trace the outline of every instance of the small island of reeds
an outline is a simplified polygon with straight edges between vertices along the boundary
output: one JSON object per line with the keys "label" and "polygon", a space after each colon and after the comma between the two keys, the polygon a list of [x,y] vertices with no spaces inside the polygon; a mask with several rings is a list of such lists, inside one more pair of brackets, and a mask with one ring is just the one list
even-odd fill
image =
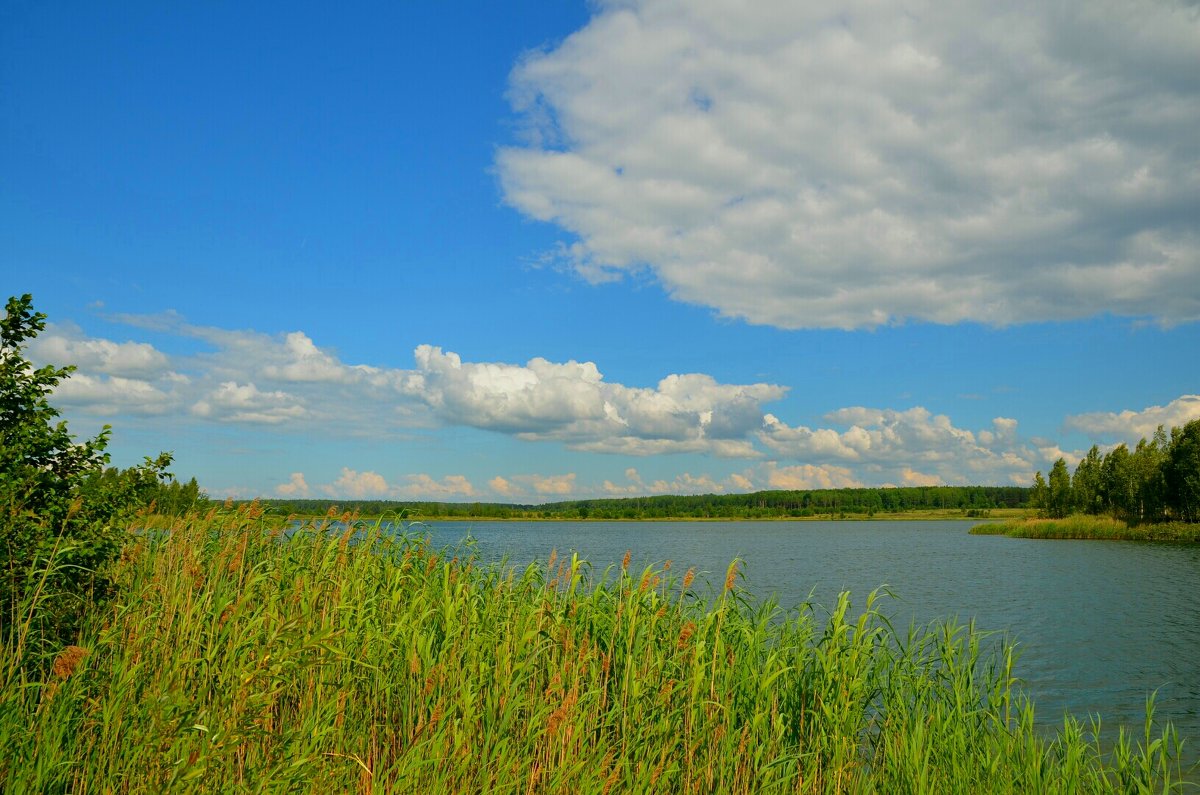
{"label": "small island of reeds", "polygon": [[86,615],[75,641],[59,649],[36,641],[40,614],[56,610],[43,592],[23,604],[21,631],[11,635],[0,659],[0,790],[7,792],[539,792],[1162,792],[1183,786],[1175,731],[1154,723],[1150,704],[1145,726],[1102,742],[1098,724],[1068,717],[1054,733],[1037,727],[1033,706],[1018,689],[1013,650],[965,625],[896,630],[872,594],[857,611],[845,595],[827,611],[808,605],[792,611],[751,599],[741,587],[736,561],[710,590],[701,591],[694,571],[668,562],[637,572],[625,564],[598,572],[582,560],[554,555],[526,567],[480,560],[470,546],[437,549],[422,535],[393,534],[382,524],[312,522],[286,530],[249,507],[178,518],[168,526],[135,532],[112,572],[112,598]]}
{"label": "small island of reeds", "polygon": [[1200,542],[1200,523],[1165,522],[1134,524],[1112,517],[1077,514],[1061,518],[1029,518],[985,523],[973,526],[969,532],[978,535],[1004,535],[1017,538],[1117,540],[1131,541]]}

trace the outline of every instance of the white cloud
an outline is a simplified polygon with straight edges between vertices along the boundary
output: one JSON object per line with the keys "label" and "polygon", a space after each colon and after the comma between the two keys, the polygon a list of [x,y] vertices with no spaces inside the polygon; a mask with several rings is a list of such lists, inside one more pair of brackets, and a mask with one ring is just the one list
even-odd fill
{"label": "white cloud", "polygon": [[901,468],[901,484],[904,486],[912,486],[916,487],[941,485],[943,482],[941,478],[936,475],[922,473],[914,470],[908,467]]}
{"label": "white cloud", "polygon": [[572,267],[596,282],[648,267],[672,296],[754,322],[787,327],[869,327],[909,318],[945,323],[973,320],[996,324],[1112,313],[1179,322],[1200,318],[1200,147],[1200,17],[1188,3],[1116,0],[1072,4],[963,2],[958,4],[696,0],[614,0],[600,3],[592,21],[554,49],[530,53],[512,71],[509,97],[525,128],[523,145],[500,149],[496,162],[506,201],[533,218],[557,224],[577,239],[562,248]]}
{"label": "white cloud", "polygon": [[488,486],[496,493],[505,497],[512,496],[515,492],[515,487],[510,481],[501,476],[497,475],[488,481]]}
{"label": "white cloud", "polygon": [[263,365],[263,373],[266,377],[277,380],[304,382],[347,382],[374,371],[374,368],[351,368],[341,363],[333,355],[319,349],[307,335],[298,330],[287,334],[282,345],[267,341],[263,348],[271,352],[272,363]]}
{"label": "white cloud", "polygon": [[722,483],[705,474],[694,476],[687,472],[678,475],[670,480],[658,479],[648,482],[644,481],[637,469],[632,467],[625,470],[626,484],[618,484],[608,480],[604,481],[601,488],[604,495],[614,497],[665,494],[692,494],[723,493],[729,490],[730,483]]}
{"label": "white cloud", "polygon": [[493,477],[488,483],[493,492],[505,498],[518,498],[532,495],[542,500],[550,498],[557,499],[566,499],[579,496],[580,492],[576,485],[576,473],[545,475],[535,473]]}
{"label": "white cloud", "polygon": [[407,484],[393,489],[393,495],[414,499],[428,499],[432,500],[451,499],[465,497],[472,497],[476,495],[476,489],[466,477],[461,475],[446,475],[440,481],[425,473],[406,476]]}
{"label": "white cloud", "polygon": [[[1016,433],[1016,421],[1009,418],[995,417],[991,428],[975,433],[955,426],[947,415],[934,415],[921,406],[903,410],[850,407],[831,412],[824,419],[847,429],[792,427],[770,414],[766,415],[759,439],[772,452],[781,457],[821,463],[835,462],[856,466],[861,477],[874,475],[873,482],[906,481],[907,472],[948,483],[970,483],[1016,481],[1034,469],[1035,452],[1020,443]],[[933,471],[928,474],[917,473],[912,468],[916,464]]]}
{"label": "white cloud", "polygon": [[864,483],[856,478],[849,468],[832,465],[821,465],[805,464],[781,467],[769,461],[765,472],[767,486],[772,489],[797,490],[850,488],[863,487]]}
{"label": "white cloud", "polygon": [[261,391],[254,383],[240,384],[234,381],[228,381],[220,384],[192,406],[192,414],[207,419],[225,420],[238,423],[277,424],[302,418],[307,415],[307,410],[298,402],[297,398],[282,391]]}
{"label": "white cloud", "polygon": [[537,495],[545,495],[564,496],[572,494],[575,487],[576,473],[568,473],[566,474],[545,476],[537,474],[526,476],[514,476],[514,480],[526,483],[530,486]]}
{"label": "white cloud", "polygon": [[131,341],[119,343],[108,339],[88,337],[74,324],[50,324],[43,333],[29,343],[28,352],[30,360],[37,364],[49,364],[59,367],[73,364],[77,369],[61,381],[54,391],[54,400],[62,405],[91,415],[108,417],[121,414],[144,416],[162,414],[177,407],[182,402],[181,391],[190,382],[187,377],[172,370],[169,357],[149,344]]}
{"label": "white cloud", "polygon": [[1164,406],[1151,406],[1138,411],[1126,410],[1119,412],[1095,412],[1069,416],[1065,424],[1068,428],[1078,430],[1093,438],[1116,439],[1133,443],[1143,438],[1151,438],[1160,424],[1168,431],[1173,427],[1183,426],[1189,421],[1200,418],[1200,395],[1182,395]]}
{"label": "white cloud", "polygon": [[286,497],[301,498],[305,498],[309,496],[310,492],[310,488],[306,481],[304,474],[300,472],[292,472],[288,482],[277,486],[275,490],[278,495]]}
{"label": "white cloud", "polygon": [[120,343],[108,339],[87,337],[74,325],[51,325],[29,344],[30,359],[59,366],[74,365],[86,373],[145,379],[163,376],[169,369],[169,358],[149,344],[131,341]]}
{"label": "white cloud", "polygon": [[[300,332],[276,335],[188,326],[175,315],[137,319],[140,324],[206,341],[213,349],[196,355],[170,357],[138,342],[115,343],[68,330],[38,354],[83,352],[86,364],[56,390],[55,400],[70,410],[97,416],[179,415],[179,421],[272,426],[283,431],[339,437],[397,435],[414,426],[473,427],[531,442],[559,442],[571,450],[640,456],[686,453],[766,462],[734,475],[691,474],[645,480],[632,467],[625,481],[580,484],[572,475],[497,475],[487,482],[486,492],[506,498],[560,499],[572,496],[608,494],[726,492],[778,487],[783,482],[895,484],[1029,482],[1034,469],[1044,469],[1058,456],[1077,462],[1080,451],[1064,450],[1056,440],[1021,438],[1016,419],[997,417],[986,427],[971,431],[920,406],[906,409],[847,407],[826,414],[819,425],[790,424],[762,407],[785,397],[788,387],[771,384],[725,384],[706,374],[671,374],[647,388],[606,381],[596,363],[535,358],[524,364],[464,361],[459,355],[426,344],[415,349],[413,370],[347,364]],[[1068,416],[1065,427],[1094,436],[1131,441],[1200,416],[1200,395],[1184,395],[1161,407]],[[407,475],[392,486],[375,473],[363,473],[364,480],[314,487],[317,493],[447,499],[477,496],[477,487],[464,475]],[[289,482],[278,487],[301,495],[307,485]]]}
{"label": "white cloud", "polygon": [[64,406],[84,408],[89,414],[97,416],[112,416],[120,414],[128,414],[144,416],[162,414],[176,407],[178,402],[175,395],[148,381],[118,376],[91,375],[77,371],[61,382],[54,391],[54,398]]}
{"label": "white cloud", "polygon": [[424,344],[414,352],[421,380],[412,392],[427,402],[434,413],[448,423],[504,432],[528,440],[560,440],[576,450],[644,455],[684,452],[704,452],[739,458],[758,454],[744,438],[762,423],[761,403],[782,399],[787,388],[769,384],[725,385],[704,374],[668,375],[654,389],[631,387],[606,381],[593,362],[554,363],[538,357],[524,365],[464,362],[457,354]]}
{"label": "white cloud", "polygon": [[[428,344],[414,350],[415,370],[344,363],[332,350],[320,347],[301,330],[277,335],[193,325],[171,312],[157,315],[123,315],[116,319],[136,326],[199,340],[213,349],[173,360],[147,345],[68,336],[46,349],[56,353],[89,352],[77,375],[78,383],[67,390],[73,405],[93,413],[160,412],[179,404],[191,406],[192,417],[219,423],[289,424],[349,435],[392,433],[398,429],[442,424],[491,430],[531,441],[560,441],[575,450],[644,456],[688,452],[751,459],[760,455],[748,438],[762,423],[761,404],[782,399],[788,389],[772,384],[723,384],[707,374],[669,374],[650,389],[605,381],[595,363],[571,361],[560,364],[536,357],[524,364],[464,361],[459,355]],[[159,369],[154,381],[127,384],[104,372],[120,366],[129,371],[136,362],[152,363]]]}
{"label": "white cloud", "polygon": [[340,475],[333,483],[322,486],[322,490],[329,496],[344,498],[383,498],[389,494],[390,488],[383,477],[378,473],[371,471],[359,472],[344,466]]}

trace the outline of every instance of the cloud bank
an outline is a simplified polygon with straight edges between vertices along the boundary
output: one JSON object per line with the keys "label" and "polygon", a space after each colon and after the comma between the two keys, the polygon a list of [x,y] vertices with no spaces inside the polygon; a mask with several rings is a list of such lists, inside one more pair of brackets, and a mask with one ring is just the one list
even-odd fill
{"label": "cloud bank", "polygon": [[1143,438],[1150,439],[1160,424],[1167,429],[1184,425],[1191,420],[1200,419],[1200,395],[1184,395],[1163,406],[1151,406],[1141,410],[1126,410],[1119,412],[1096,412],[1070,416],[1065,423],[1067,428],[1080,431],[1092,437],[1133,443]]}
{"label": "cloud bank", "polygon": [[636,455],[690,452],[705,452],[728,457],[754,457],[757,453],[746,438],[762,421],[762,403],[781,400],[787,388],[771,384],[725,385],[704,374],[668,375],[650,390],[605,381],[594,362],[553,363],[538,357],[523,365],[465,362],[456,354],[425,344],[414,351],[420,380],[413,392],[447,423],[503,432],[531,441],[557,440],[574,449]]}
{"label": "cloud bank", "polygon": [[[533,358],[525,363],[470,361],[434,345],[418,345],[409,369],[347,363],[300,331],[276,335],[191,326],[174,317],[137,320],[210,346],[202,353],[174,357],[147,344],[88,337],[74,326],[49,327],[29,350],[35,360],[74,355],[81,368],[59,386],[54,400],[83,415],[169,418],[170,423],[269,429],[273,433],[399,440],[416,429],[436,434],[438,428],[472,428],[535,444],[556,444],[577,452],[646,457],[661,454],[699,454],[713,460],[746,461],[746,468],[718,475],[694,469],[648,478],[617,458],[625,477],[585,482],[574,473],[476,472],[474,482],[462,473],[384,473],[345,466],[330,483],[312,483],[303,471],[276,486],[277,495],[298,497],[546,500],[585,496],[719,492],[885,485],[992,483],[1026,484],[1059,455],[1074,464],[1084,451],[1063,448],[1053,440],[1023,438],[1016,419],[996,416],[986,428],[968,429],[921,406],[902,408],[851,406],[828,412],[815,424],[790,423],[765,407],[786,397],[789,387],[775,384],[726,384],[704,373],[668,374],[652,386],[634,386],[606,380],[596,363]],[[1200,396],[1188,394],[1157,407],[1066,417],[1064,428],[1099,441],[1136,441],[1162,424],[1170,427],[1200,417]]]}
{"label": "cloud bank", "polygon": [[558,225],[575,238],[562,251],[571,268],[593,282],[648,268],[673,297],[756,323],[788,328],[871,327],[906,320],[1003,324],[1114,313],[1172,324],[1200,318],[1200,45],[1200,11],[1188,3],[1116,0],[1072,4],[963,2],[958,4],[694,0],[602,1],[589,24],[552,49],[529,53],[510,75],[510,99],[525,132],[523,144],[499,149],[496,164],[505,200],[523,214]]}

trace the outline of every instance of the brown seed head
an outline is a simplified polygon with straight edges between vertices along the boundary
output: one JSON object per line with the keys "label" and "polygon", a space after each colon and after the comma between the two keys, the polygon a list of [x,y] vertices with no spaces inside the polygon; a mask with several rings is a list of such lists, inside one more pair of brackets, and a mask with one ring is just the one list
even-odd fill
{"label": "brown seed head", "polygon": [[736,561],[731,564],[728,570],[724,586],[725,591],[731,591],[734,587],[738,570],[738,565]]}
{"label": "brown seed head", "polygon": [[681,629],[678,640],[678,647],[682,648],[686,646],[695,632],[696,626],[692,621],[687,621]]}
{"label": "brown seed head", "polygon": [[691,587],[696,575],[695,568],[689,568],[684,577],[683,582],[683,589],[686,590]]}
{"label": "brown seed head", "polygon": [[627,570],[631,560],[631,550],[627,550],[623,557],[622,564],[622,572]]}
{"label": "brown seed head", "polygon": [[74,645],[69,645],[62,650],[56,658],[52,666],[52,672],[58,678],[64,680],[73,674],[88,653],[87,649]]}

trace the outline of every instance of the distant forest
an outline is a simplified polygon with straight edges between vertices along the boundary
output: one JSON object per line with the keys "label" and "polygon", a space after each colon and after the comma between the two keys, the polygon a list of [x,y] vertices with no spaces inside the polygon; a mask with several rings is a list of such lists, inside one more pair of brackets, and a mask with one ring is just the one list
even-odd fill
{"label": "distant forest", "polygon": [[628,498],[575,500],[534,505],[526,504],[428,502],[368,500],[267,499],[261,503],[283,514],[324,515],[335,502],[338,509],[365,517],[399,515],[409,518],[436,517],[440,518],[633,519],[682,518],[762,519],[820,517],[870,518],[875,515],[937,510],[958,510],[969,516],[985,516],[993,508],[1027,508],[1032,489],[1013,486],[940,486],[934,487],[862,488],[791,491],[765,491],[747,494],[668,495]]}

